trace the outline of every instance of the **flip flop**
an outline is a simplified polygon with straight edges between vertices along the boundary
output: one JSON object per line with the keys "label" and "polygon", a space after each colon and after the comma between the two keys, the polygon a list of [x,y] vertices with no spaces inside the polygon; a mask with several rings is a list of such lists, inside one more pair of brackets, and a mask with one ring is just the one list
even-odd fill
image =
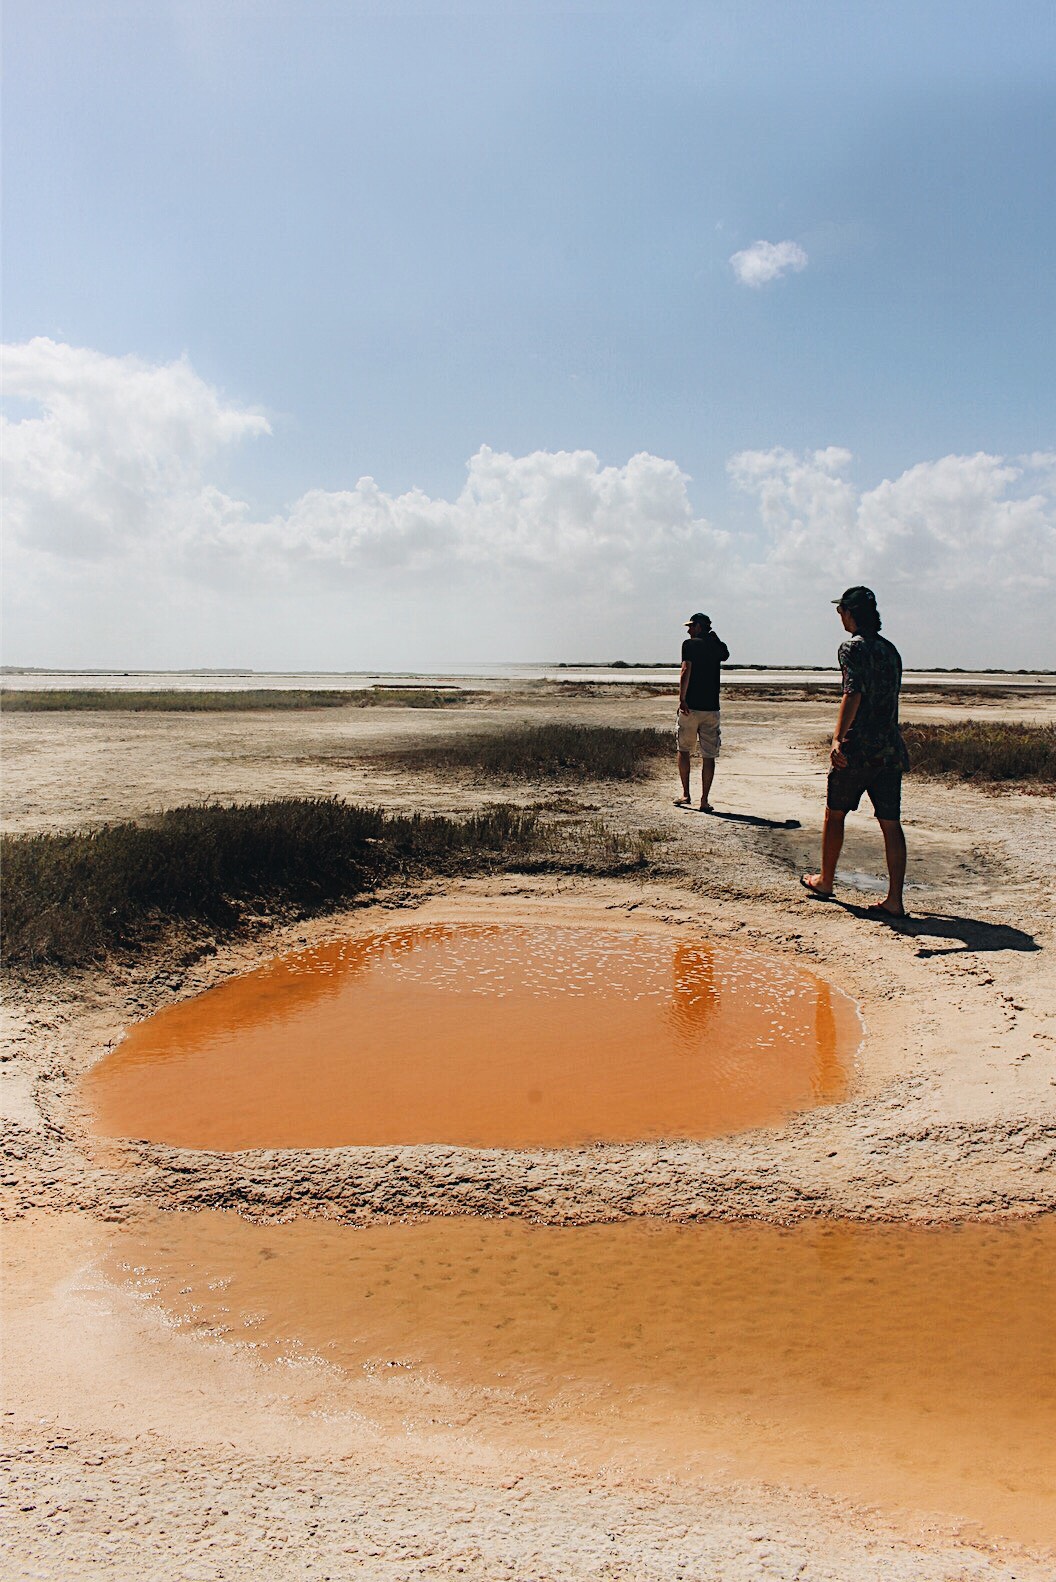
{"label": "flip flop", "polygon": [[679,798],[674,800],[673,805],[677,807],[689,807],[691,804],[691,798]]}
{"label": "flip flop", "polygon": [[877,903],[870,905],[864,909],[868,917],[894,924],[903,922],[909,919],[910,915],[906,911],[896,914]]}
{"label": "flip flop", "polygon": [[805,889],[813,896],[818,899],[827,901],[833,899],[834,892],[830,890],[823,890],[809,883],[806,875],[800,877],[800,884]]}

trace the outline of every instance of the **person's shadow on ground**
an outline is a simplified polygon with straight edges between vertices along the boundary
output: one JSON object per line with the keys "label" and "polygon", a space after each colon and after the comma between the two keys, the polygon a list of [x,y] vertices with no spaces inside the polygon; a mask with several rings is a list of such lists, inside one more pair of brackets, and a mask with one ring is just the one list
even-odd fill
{"label": "person's shadow on ground", "polygon": [[798,829],[802,827],[799,821],[794,819],[778,820],[769,819],[764,817],[729,811],[724,811],[713,808],[710,813],[711,817],[745,824],[756,827],[785,830]]}
{"label": "person's shadow on ground", "polygon": [[945,914],[916,912],[904,918],[878,919],[876,909],[850,902],[838,901],[843,909],[856,916],[872,922],[878,921],[911,938],[947,940],[961,943],[917,949],[918,956],[929,957],[956,953],[1006,951],[1034,952],[1042,948],[1030,934],[1013,926]]}

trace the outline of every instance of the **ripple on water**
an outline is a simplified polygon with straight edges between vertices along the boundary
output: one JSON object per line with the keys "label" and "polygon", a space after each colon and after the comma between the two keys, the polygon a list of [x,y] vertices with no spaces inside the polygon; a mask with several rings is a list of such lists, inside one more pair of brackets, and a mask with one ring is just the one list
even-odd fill
{"label": "ripple on water", "polygon": [[318,1221],[256,1227],[228,1214],[163,1215],[116,1231],[108,1271],[150,1297],[177,1325],[205,1328],[273,1363],[316,1355],[334,1365],[324,1408],[342,1410],[342,1379],[377,1391],[410,1421],[428,1421],[431,1384],[455,1391],[456,1419],[505,1441],[644,1473],[757,1478],[941,1514],[1026,1543],[1056,1543],[1056,1216],[1011,1224],[935,1228],[828,1223],[785,1228],[757,1224],[636,1222],[561,1229],[506,1221],[444,1219],[359,1230]]}
{"label": "ripple on water", "polygon": [[581,927],[443,924],[410,927],[344,940],[282,958],[141,1022],[85,1079],[84,1090],[100,1133],[205,1149],[442,1143],[486,1147],[574,1146],[592,1142],[703,1137],[782,1122],[792,1113],[842,1099],[861,1028],[852,1002],[815,974],[777,958],[698,938]]}

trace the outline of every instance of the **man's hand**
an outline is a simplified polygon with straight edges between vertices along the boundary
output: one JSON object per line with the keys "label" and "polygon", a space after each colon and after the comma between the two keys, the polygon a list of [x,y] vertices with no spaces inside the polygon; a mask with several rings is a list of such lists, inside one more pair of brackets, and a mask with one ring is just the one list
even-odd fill
{"label": "man's hand", "polygon": [[680,699],[679,704],[678,713],[688,715],[690,711],[684,699]]}
{"label": "man's hand", "polygon": [[856,692],[845,692],[842,698],[831,744],[830,761],[833,768],[840,769],[847,767],[847,759],[843,749],[861,703],[861,694]]}

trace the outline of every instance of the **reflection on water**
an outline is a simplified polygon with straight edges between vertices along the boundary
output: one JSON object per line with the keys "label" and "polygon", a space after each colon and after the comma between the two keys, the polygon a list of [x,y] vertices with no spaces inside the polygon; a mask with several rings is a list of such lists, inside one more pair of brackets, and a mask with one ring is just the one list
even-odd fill
{"label": "reflection on water", "polygon": [[[1056,1216],[1003,1226],[919,1227],[816,1223],[790,1229],[755,1224],[638,1222],[559,1229],[513,1222],[454,1219],[359,1230],[317,1221],[254,1227],[229,1214],[164,1215],[115,1231],[108,1271],[150,1297],[178,1324],[210,1330],[273,1361],[315,1355],[334,1363],[350,1383],[399,1363],[402,1411],[427,1410],[413,1392],[432,1379],[457,1390],[478,1428],[594,1463],[614,1461],[639,1470],[757,1477],[950,1514],[1023,1541],[1056,1542]],[[341,1410],[341,1377],[333,1377],[326,1409]]]}
{"label": "reflection on water", "polygon": [[700,1137],[783,1121],[791,1112],[841,1099],[860,1029],[852,1003],[813,974],[752,952],[698,939],[562,926],[428,925],[341,941],[281,959],[141,1023],[85,1080],[85,1093],[103,1135],[140,1137],[196,1148],[446,1143],[473,1146],[571,1146],[597,1141]]}
{"label": "reflection on water", "polygon": [[672,993],[668,1014],[685,1051],[691,1055],[703,1047],[709,1032],[709,1023],[713,1021],[720,1005],[720,991],[716,978],[713,947],[704,942],[675,944],[672,960],[673,972]]}
{"label": "reflection on water", "polygon": [[815,998],[815,1042],[816,1060],[814,1072],[814,1093],[818,1103],[835,1102],[845,1096],[847,1084],[846,1073],[839,1057],[839,1034],[832,990],[824,981],[819,980]]}

